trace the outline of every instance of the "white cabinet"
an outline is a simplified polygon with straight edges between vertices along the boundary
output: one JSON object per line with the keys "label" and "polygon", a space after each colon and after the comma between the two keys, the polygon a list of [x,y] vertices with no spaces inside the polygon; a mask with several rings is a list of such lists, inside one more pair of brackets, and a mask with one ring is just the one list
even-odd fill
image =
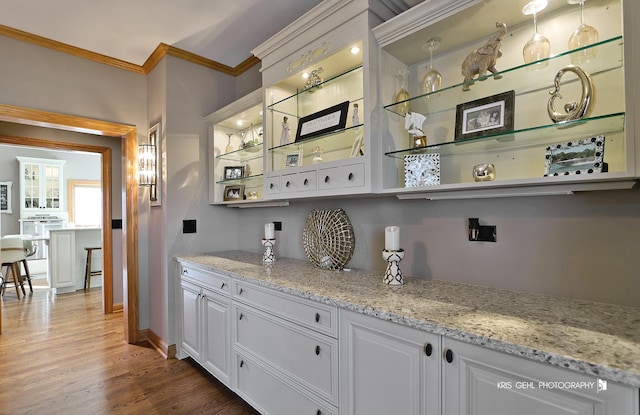
{"label": "white cabinet", "polygon": [[638,413],[638,390],[594,377],[521,358],[444,337],[442,345],[443,351],[442,377],[443,385],[442,415],[486,415],[507,414],[530,415],[597,415],[632,415]]}
{"label": "white cabinet", "polygon": [[[567,46],[569,37],[580,22],[580,5],[565,1],[552,2],[537,16],[538,32],[551,40],[551,57],[525,64],[522,49],[533,34],[532,16],[522,14],[523,3],[456,0],[437,0],[424,2],[375,28],[374,35],[380,46],[380,83],[383,106],[381,121],[383,192],[397,194],[402,198],[477,197],[537,194],[566,194],[574,191],[613,188],[631,188],[639,174],[637,148],[640,84],[631,70],[638,61],[637,49],[629,46],[640,42],[640,37],[632,21],[640,14],[639,4],[633,1],[597,0],[585,2],[584,19],[599,32],[599,42],[571,49]],[[463,82],[461,67],[465,58],[497,32],[497,21],[507,24],[507,33],[501,44],[496,76],[487,72],[473,82]],[[422,80],[430,65],[429,53],[423,49],[430,39],[439,39],[439,48],[433,52],[433,67],[443,75],[441,87],[434,92],[421,90]],[[406,128],[404,113],[408,105],[413,112],[427,117],[421,126],[427,141],[415,147]],[[563,118],[571,111],[572,100],[590,109],[567,123],[548,113],[551,104]],[[492,164],[495,178],[473,176],[474,167]],[[405,101],[397,102],[401,86],[396,76],[403,71],[408,74]],[[591,80],[594,93],[587,93],[589,83],[578,78],[579,71],[584,71]],[[555,79],[562,98],[551,99]],[[495,109],[499,121],[495,123],[487,117]],[[429,157],[439,157],[436,164]],[[578,55],[586,58],[576,61]]]}
{"label": "white cabinet", "polygon": [[361,314],[340,310],[340,332],[341,414],[346,415],[404,414],[409,415],[431,414],[435,415],[440,413],[440,336]]}
{"label": "white cabinet", "polygon": [[263,122],[262,89],[259,89],[207,116],[205,120],[208,126],[209,141],[208,152],[209,174],[209,204],[239,204],[255,202],[263,199]]}
{"label": "white cabinet", "polygon": [[20,174],[20,195],[21,217],[26,217],[30,214],[53,212],[58,212],[63,210],[64,195],[63,182],[63,167],[65,160],[44,159],[40,158],[17,157],[19,162]]}
{"label": "white cabinet", "polygon": [[56,230],[50,232],[49,251],[49,282],[50,286],[57,293],[63,293],[75,291],[77,269],[76,256],[76,239],[74,230]]}
{"label": "white cabinet", "polygon": [[[375,77],[378,62],[375,43],[371,34],[372,28],[407,8],[405,3],[379,0],[326,0],[251,52],[262,60],[262,77],[265,90],[265,171],[266,181],[265,198],[290,198],[369,193],[374,191],[374,182],[363,179],[371,176],[372,160],[377,160],[381,150],[374,136],[375,109],[378,98]],[[347,165],[352,165],[345,171],[340,170]]]}
{"label": "white cabinet", "polygon": [[233,310],[237,393],[265,414],[298,414],[302,413],[321,414],[338,413],[338,343],[335,332],[336,309],[307,301],[246,283],[234,281],[234,301]]}
{"label": "white cabinet", "polygon": [[181,355],[187,354],[197,361],[207,370],[226,385],[231,386],[231,335],[230,314],[229,281],[226,277],[192,268],[181,267],[180,285],[182,306],[181,321]]}

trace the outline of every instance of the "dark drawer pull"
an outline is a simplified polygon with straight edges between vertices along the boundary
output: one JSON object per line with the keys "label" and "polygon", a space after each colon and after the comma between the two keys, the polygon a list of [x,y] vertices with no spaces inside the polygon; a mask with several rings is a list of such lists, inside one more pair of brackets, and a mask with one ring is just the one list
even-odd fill
{"label": "dark drawer pull", "polygon": [[315,351],[316,355],[319,356],[320,352],[320,347],[321,346],[317,345]]}
{"label": "dark drawer pull", "polygon": [[433,351],[433,348],[431,344],[429,343],[428,342],[425,346],[425,352],[426,356],[431,356]]}
{"label": "dark drawer pull", "polygon": [[270,183],[269,188],[272,189],[274,188],[274,184],[272,183]]}
{"label": "dark drawer pull", "polygon": [[242,320],[243,318],[243,314],[242,312],[239,316],[239,320]]}
{"label": "dark drawer pull", "polygon": [[224,282],[222,283],[220,288],[223,289],[225,287],[225,283]]}
{"label": "dark drawer pull", "polygon": [[182,275],[188,275],[188,270],[187,269],[183,269],[182,273],[184,274]]}
{"label": "dark drawer pull", "polygon": [[315,315],[315,321],[318,323],[320,320],[320,315],[321,314],[317,313]]}
{"label": "dark drawer pull", "polygon": [[244,366],[244,362],[242,359],[240,362],[240,367],[242,368]]}
{"label": "dark drawer pull", "polygon": [[242,295],[243,294],[243,290],[241,287],[239,290],[239,295]]}
{"label": "dark drawer pull", "polygon": [[349,173],[348,178],[349,181],[353,181],[354,175],[353,173]]}
{"label": "dark drawer pull", "polygon": [[451,349],[446,349],[445,354],[445,358],[448,363],[452,363],[453,361],[453,353]]}
{"label": "dark drawer pull", "polygon": [[326,183],[328,183],[330,181],[330,177],[329,176],[325,176],[324,181]]}
{"label": "dark drawer pull", "polygon": [[322,415],[321,409],[320,411],[318,408],[316,415]]}
{"label": "dark drawer pull", "polygon": [[285,185],[285,187],[289,188],[290,187],[290,183],[288,180]]}
{"label": "dark drawer pull", "polygon": [[305,179],[303,183],[305,186],[308,185],[309,181],[308,179]]}

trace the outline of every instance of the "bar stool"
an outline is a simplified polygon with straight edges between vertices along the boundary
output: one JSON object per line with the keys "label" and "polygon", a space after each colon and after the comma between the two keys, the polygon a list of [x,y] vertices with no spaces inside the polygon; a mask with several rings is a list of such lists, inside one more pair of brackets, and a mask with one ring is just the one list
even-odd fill
{"label": "bar stool", "polygon": [[[20,289],[23,295],[26,295],[23,283],[22,273],[20,267],[21,263],[25,258],[25,253],[23,241],[20,236],[6,236],[2,238],[1,246],[2,244],[1,252],[2,260],[1,264],[3,269],[5,269],[4,280],[2,285],[1,294],[4,294],[7,283],[12,279],[16,289],[17,298],[20,299]],[[11,279],[9,277],[11,274]]]}
{"label": "bar stool", "polygon": [[97,250],[101,250],[101,247],[87,247],[83,248],[87,251],[87,255],[85,271],[84,290],[90,289],[90,280],[91,276],[102,275],[102,270],[92,270],[92,255],[93,251]]}

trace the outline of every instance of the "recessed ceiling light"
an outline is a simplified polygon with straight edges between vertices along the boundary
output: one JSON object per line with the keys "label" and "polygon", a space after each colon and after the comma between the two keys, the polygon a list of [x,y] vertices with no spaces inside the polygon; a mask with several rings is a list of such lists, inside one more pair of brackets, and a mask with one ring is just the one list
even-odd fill
{"label": "recessed ceiling light", "polygon": [[243,121],[241,120],[237,120],[236,123],[236,125],[241,126],[243,125]]}
{"label": "recessed ceiling light", "polygon": [[309,74],[308,72],[303,72],[301,76],[302,76],[303,79],[308,79],[310,75]]}
{"label": "recessed ceiling light", "polygon": [[350,50],[351,53],[354,54],[354,55],[359,53],[360,52],[360,48],[357,46],[353,46]]}

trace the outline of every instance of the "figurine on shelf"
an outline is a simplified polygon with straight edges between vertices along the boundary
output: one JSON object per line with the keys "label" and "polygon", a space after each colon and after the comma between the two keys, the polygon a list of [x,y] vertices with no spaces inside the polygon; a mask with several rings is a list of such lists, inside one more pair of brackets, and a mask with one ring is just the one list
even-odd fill
{"label": "figurine on shelf", "polygon": [[246,163],[244,167],[244,177],[250,177],[252,172],[249,163]]}
{"label": "figurine on shelf", "polygon": [[359,125],[360,124],[358,111],[359,109],[359,107],[357,103],[354,103],[353,106],[352,125],[355,126]]}
{"label": "figurine on shelf", "polygon": [[411,145],[413,148],[426,146],[426,137],[424,132],[422,129],[422,125],[426,119],[426,116],[423,115],[416,112],[408,112],[405,116],[405,128],[411,136]]}
{"label": "figurine on shelf", "polygon": [[[462,74],[464,77],[463,91],[469,91],[469,85],[473,83],[473,79],[476,74],[480,80],[486,75],[487,71],[496,74],[498,71],[495,66],[498,58],[502,57],[502,52],[500,51],[501,43],[505,36],[507,31],[507,24],[500,22],[496,22],[496,26],[498,30],[486,43],[467,56],[463,62],[462,67]],[[494,75],[494,79],[500,79],[502,75]]]}
{"label": "figurine on shelf", "polygon": [[233,147],[231,144],[231,136],[234,134],[227,134],[228,138],[228,142],[225,148],[225,153],[228,153],[233,151]]}
{"label": "figurine on shelf", "polygon": [[323,160],[321,156],[323,150],[318,146],[316,146],[313,151],[313,154],[314,156],[312,160],[312,163],[319,163],[323,162]]}
{"label": "figurine on shelf", "polygon": [[288,121],[288,117],[284,116],[282,124],[282,130],[280,144],[284,145],[288,144],[291,140],[290,125],[289,127]]}

